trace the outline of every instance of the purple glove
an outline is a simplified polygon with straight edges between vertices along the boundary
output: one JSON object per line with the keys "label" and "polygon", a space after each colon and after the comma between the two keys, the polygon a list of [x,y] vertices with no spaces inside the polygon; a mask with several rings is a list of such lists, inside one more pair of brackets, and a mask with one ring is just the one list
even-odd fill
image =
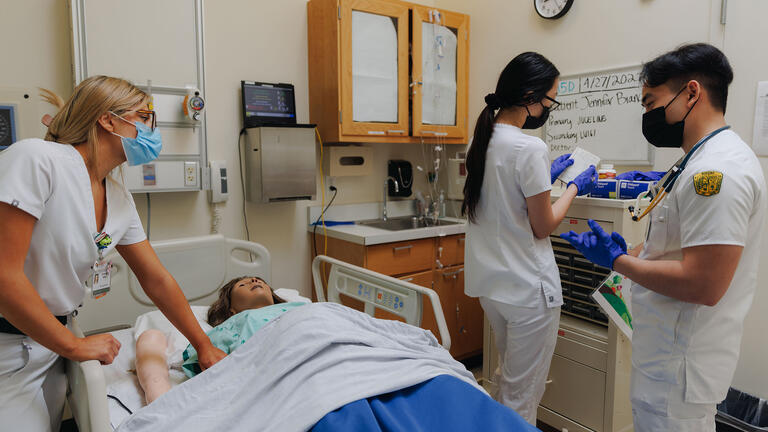
{"label": "purple glove", "polygon": [[582,196],[587,194],[591,192],[597,184],[598,175],[596,169],[594,165],[590,165],[590,167],[580,174],[572,181],[568,183],[568,187],[572,184],[576,185],[578,189],[578,196]]}
{"label": "purple glove", "polygon": [[570,159],[571,154],[563,154],[554,160],[551,165],[551,183],[553,184],[566,168],[570,166],[574,163],[574,159]]}
{"label": "purple glove", "polygon": [[560,237],[566,240],[588,259],[594,263],[607,268],[613,269],[613,264],[619,256],[626,254],[626,243],[622,237],[616,233],[610,235],[605,232],[598,223],[591,219],[587,222],[592,230],[578,234],[573,231],[561,234]]}

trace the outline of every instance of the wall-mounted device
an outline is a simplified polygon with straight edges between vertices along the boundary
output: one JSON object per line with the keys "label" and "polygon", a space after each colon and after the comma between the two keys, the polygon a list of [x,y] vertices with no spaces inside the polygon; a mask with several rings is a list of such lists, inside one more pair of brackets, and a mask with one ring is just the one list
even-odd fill
{"label": "wall-mounted device", "polygon": [[218,203],[226,201],[229,195],[228,170],[226,161],[217,160],[215,161],[210,161],[211,188],[209,196],[211,203]]}
{"label": "wall-mounted device", "polygon": [[17,140],[17,136],[16,109],[15,105],[5,104],[0,104],[0,150],[3,150],[7,148]]}
{"label": "wall-mounted device", "polygon": [[413,183],[413,175],[412,164],[405,160],[388,160],[388,175],[397,180],[398,186],[396,189],[393,182],[389,182],[388,195],[394,197],[407,197],[411,196]]}
{"label": "wall-mounted device", "polygon": [[243,123],[245,128],[265,126],[272,126],[293,125],[297,123],[296,114],[294,88],[293,84],[276,84],[248,81],[241,81],[243,113]]}
{"label": "wall-mounted device", "polygon": [[200,121],[205,107],[205,102],[203,98],[200,94],[200,91],[196,89],[191,89],[190,93],[185,96],[183,102],[183,111],[186,117],[193,121]]}
{"label": "wall-mounted device", "polygon": [[256,203],[266,203],[278,201],[313,199],[316,193],[316,152],[315,125],[290,125],[292,126],[247,128],[245,152],[246,196],[249,201]]}

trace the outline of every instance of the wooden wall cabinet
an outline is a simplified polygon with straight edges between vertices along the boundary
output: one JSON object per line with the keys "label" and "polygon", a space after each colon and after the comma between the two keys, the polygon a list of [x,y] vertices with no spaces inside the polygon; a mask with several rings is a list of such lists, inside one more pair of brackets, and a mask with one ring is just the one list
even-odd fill
{"label": "wooden wall cabinet", "polygon": [[[440,298],[441,304],[451,339],[451,354],[456,358],[461,359],[481,353],[483,344],[483,312],[478,299],[469,297],[464,294],[464,234],[420,239],[366,246],[352,243],[333,238],[328,238],[327,255],[341,260],[422,286],[434,289]],[[436,322],[431,303],[426,298],[423,307],[422,328],[428,329],[440,340]],[[361,302],[342,296],[342,302],[346,305],[363,311],[363,306]],[[375,317],[402,320],[395,315],[376,308]],[[320,254],[324,247],[322,235],[315,235]]]}
{"label": "wooden wall cabinet", "polygon": [[322,138],[327,142],[420,142],[424,139],[438,139],[447,143],[467,143],[467,124],[469,33],[469,16],[394,0],[309,0],[308,5],[308,38],[310,122],[317,124]]}

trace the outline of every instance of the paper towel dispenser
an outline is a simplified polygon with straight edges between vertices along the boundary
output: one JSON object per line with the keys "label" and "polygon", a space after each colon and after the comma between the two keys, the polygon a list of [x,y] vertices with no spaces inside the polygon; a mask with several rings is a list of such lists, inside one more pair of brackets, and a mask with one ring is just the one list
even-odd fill
{"label": "paper towel dispenser", "polygon": [[246,197],[250,202],[259,203],[294,200],[312,200],[316,194],[316,156],[315,125],[292,125],[250,128],[246,128],[245,168],[246,174]]}

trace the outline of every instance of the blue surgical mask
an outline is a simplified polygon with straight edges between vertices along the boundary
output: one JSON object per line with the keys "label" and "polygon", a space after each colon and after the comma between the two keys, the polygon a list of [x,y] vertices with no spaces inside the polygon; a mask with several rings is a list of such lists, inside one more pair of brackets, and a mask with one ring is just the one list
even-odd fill
{"label": "blue surgical mask", "polygon": [[[158,129],[153,130],[141,122],[134,122],[137,132],[136,138],[124,137],[113,132],[113,134],[120,137],[128,164],[132,166],[144,164],[156,159],[162,149],[162,137]],[[131,123],[117,114],[111,113],[125,122]]]}

